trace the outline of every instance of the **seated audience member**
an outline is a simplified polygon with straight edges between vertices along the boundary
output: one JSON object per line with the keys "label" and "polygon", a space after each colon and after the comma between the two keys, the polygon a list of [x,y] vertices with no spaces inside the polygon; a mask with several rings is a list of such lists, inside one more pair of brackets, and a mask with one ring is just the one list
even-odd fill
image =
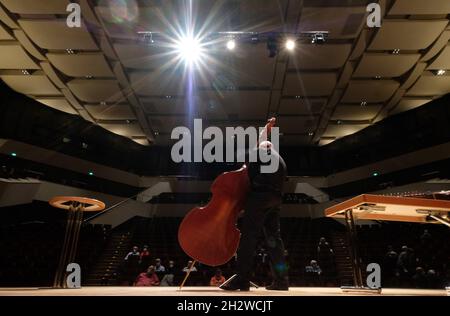
{"label": "seated audience member", "polygon": [[310,275],[317,275],[317,276],[321,275],[322,271],[316,260],[311,260],[310,263],[310,265],[305,267],[305,272]]}
{"label": "seated audience member", "polygon": [[163,273],[167,270],[166,269],[161,263],[161,259],[157,258],[155,261],[155,271],[158,273]]}
{"label": "seated audience member", "polygon": [[427,286],[427,277],[425,272],[422,267],[417,267],[415,271],[415,273],[412,278],[414,282],[415,287],[418,288],[426,288]]}
{"label": "seated audience member", "polygon": [[210,286],[214,286],[217,287],[221,285],[225,282],[225,279],[223,275],[222,276],[222,271],[219,269],[217,269],[215,274],[210,280]]}
{"label": "seated audience member", "polygon": [[384,283],[387,285],[391,285],[396,273],[396,271],[398,256],[397,252],[394,251],[392,245],[388,245],[388,250],[384,257],[384,260],[382,270],[383,277],[385,281]]}
{"label": "seated audience member", "polygon": [[432,289],[440,288],[441,287],[438,276],[435,270],[431,269],[429,269],[426,274],[426,287]]}
{"label": "seated audience member", "polygon": [[413,273],[413,268],[415,264],[415,258],[414,253],[412,249],[405,245],[403,247],[402,245],[402,250],[398,256],[397,265],[398,270],[401,276],[405,276],[410,275]]}
{"label": "seated audience member", "polygon": [[173,286],[174,284],[175,269],[175,265],[174,261],[170,260],[169,263],[169,264],[166,270],[166,273],[161,281],[161,286]]}
{"label": "seated audience member", "polygon": [[429,233],[428,229],[425,229],[423,233],[420,238],[422,245],[429,245],[432,239],[432,235]]}
{"label": "seated audience member", "polygon": [[124,260],[128,261],[130,260],[134,260],[139,261],[140,256],[139,249],[137,246],[133,246],[132,250],[125,256]]}
{"label": "seated audience member", "polygon": [[[182,272],[186,272],[185,273],[189,272],[190,267],[191,267],[193,262],[189,260],[187,263],[187,267],[186,265],[182,270]],[[198,271],[196,267],[194,266],[193,266],[190,271],[191,272],[196,272]]]}
{"label": "seated audience member", "polygon": [[159,279],[156,273],[155,272],[155,267],[153,266],[149,266],[147,270],[147,272],[140,273],[136,279],[135,284],[135,286],[157,286],[160,284]]}

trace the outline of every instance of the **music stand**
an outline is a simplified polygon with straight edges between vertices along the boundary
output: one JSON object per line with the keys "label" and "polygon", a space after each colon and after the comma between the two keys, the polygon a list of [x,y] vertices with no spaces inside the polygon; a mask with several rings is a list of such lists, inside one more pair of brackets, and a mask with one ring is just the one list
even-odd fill
{"label": "music stand", "polygon": [[106,206],[103,202],[93,199],[81,197],[62,196],[58,196],[51,199],[48,204],[60,209],[66,210],[68,214],[67,219],[65,233],[62,250],[61,251],[58,265],[53,284],[53,288],[66,288],[67,286],[65,281],[66,275],[66,268],[69,263],[73,263],[76,255],[81,225],[84,212],[95,212],[103,210]]}

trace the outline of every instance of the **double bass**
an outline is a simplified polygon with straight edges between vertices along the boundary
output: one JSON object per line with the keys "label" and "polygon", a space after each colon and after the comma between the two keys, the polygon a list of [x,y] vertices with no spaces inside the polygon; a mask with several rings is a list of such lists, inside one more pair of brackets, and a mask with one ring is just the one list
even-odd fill
{"label": "double bass", "polygon": [[[239,170],[223,173],[216,178],[211,187],[212,198],[206,206],[193,208],[185,217],[179,227],[178,234],[179,243],[181,247],[187,255],[196,261],[209,266],[217,266],[225,264],[233,257],[237,250],[240,239],[240,231],[237,229],[236,224],[239,213],[243,210],[250,184],[247,166],[244,164]],[[275,125],[275,118],[271,118],[261,133],[259,141],[266,140],[271,128]]]}

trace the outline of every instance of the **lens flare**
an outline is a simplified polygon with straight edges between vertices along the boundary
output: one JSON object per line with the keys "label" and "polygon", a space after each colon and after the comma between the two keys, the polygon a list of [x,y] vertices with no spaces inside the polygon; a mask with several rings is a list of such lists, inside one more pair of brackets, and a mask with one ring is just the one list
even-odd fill
{"label": "lens flare", "polygon": [[186,36],[181,38],[176,42],[178,56],[188,65],[193,65],[197,63],[200,59],[203,53],[202,46],[199,40],[192,36]]}
{"label": "lens flare", "polygon": [[107,8],[103,17],[107,19],[111,23],[116,23],[133,22],[137,17],[139,13],[139,8],[135,0],[100,0],[99,5],[100,9],[101,7]]}
{"label": "lens flare", "polygon": [[285,46],[287,50],[292,51],[295,47],[295,41],[291,39],[289,39],[288,41],[287,39]]}
{"label": "lens flare", "polygon": [[226,45],[227,49],[229,50],[233,50],[236,46],[236,44],[234,40],[229,40]]}

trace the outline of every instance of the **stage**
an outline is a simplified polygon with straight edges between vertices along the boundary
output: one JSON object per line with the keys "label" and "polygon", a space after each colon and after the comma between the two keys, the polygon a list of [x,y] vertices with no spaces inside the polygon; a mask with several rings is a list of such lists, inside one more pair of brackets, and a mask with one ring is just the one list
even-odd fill
{"label": "stage", "polygon": [[252,288],[250,292],[229,292],[210,287],[186,287],[181,290],[177,287],[107,287],[83,287],[80,289],[62,289],[40,288],[0,288],[0,296],[237,296],[300,296],[397,296],[447,296],[446,290],[407,289],[383,289],[381,294],[348,292],[344,292],[339,288],[297,287],[293,287],[288,291],[269,291],[261,288],[257,289]]}

